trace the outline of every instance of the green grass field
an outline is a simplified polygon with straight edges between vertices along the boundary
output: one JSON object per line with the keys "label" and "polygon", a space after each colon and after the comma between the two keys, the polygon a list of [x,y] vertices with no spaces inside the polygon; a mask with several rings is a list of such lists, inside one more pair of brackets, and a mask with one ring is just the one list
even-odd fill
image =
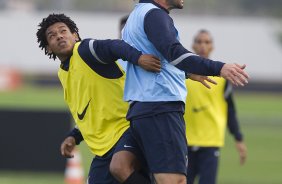
{"label": "green grass field", "polygon": [[[245,136],[245,141],[248,147],[248,159],[244,166],[239,166],[239,159],[233,139],[227,132],[226,141],[226,146],[222,149],[221,156],[218,180],[219,184],[282,184],[282,98],[282,94],[248,93],[237,93],[235,96],[238,114],[241,124],[241,128]],[[42,88],[38,89],[27,87],[15,92],[0,92],[0,109],[14,108],[45,109],[66,109],[63,99],[63,95],[61,89],[53,88]],[[0,184],[16,184],[20,183],[27,184],[63,184],[63,173],[38,173],[22,172],[0,171]],[[83,143],[80,147],[83,157],[83,166],[87,174],[92,157],[87,147]]]}

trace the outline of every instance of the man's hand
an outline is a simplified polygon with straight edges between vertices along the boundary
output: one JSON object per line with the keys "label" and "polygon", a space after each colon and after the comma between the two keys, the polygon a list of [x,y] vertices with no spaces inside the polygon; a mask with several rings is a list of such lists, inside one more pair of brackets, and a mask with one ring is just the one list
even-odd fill
{"label": "man's hand", "polygon": [[243,143],[245,142],[236,142],[236,147],[240,157],[240,163],[242,166],[245,162],[247,157],[247,148],[245,144]]}
{"label": "man's hand", "polygon": [[230,64],[224,64],[220,72],[220,76],[228,80],[233,84],[237,86],[239,85],[243,86],[248,83],[249,76],[248,75],[243,69],[245,69],[246,65]]}
{"label": "man's hand", "polygon": [[209,89],[211,88],[209,84],[207,82],[217,85],[216,81],[215,81],[211,79],[207,76],[203,76],[194,74],[190,74],[189,77],[189,79],[202,83],[203,85]]}
{"label": "man's hand", "polygon": [[161,64],[160,59],[152,55],[150,55],[144,54],[143,56],[142,54],[138,60],[138,65],[144,69],[145,70],[152,72],[160,72],[161,70]]}
{"label": "man's hand", "polygon": [[67,158],[72,158],[75,156],[72,153],[72,152],[74,149],[76,144],[75,141],[74,137],[70,136],[66,138],[61,145],[61,152],[62,156],[66,157]]}

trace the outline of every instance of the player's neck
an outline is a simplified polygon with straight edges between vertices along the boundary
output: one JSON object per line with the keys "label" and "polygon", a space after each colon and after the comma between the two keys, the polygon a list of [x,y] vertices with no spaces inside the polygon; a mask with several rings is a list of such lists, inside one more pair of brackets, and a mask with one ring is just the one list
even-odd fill
{"label": "player's neck", "polygon": [[71,57],[69,56],[57,56],[58,58],[61,62],[62,63],[63,63],[69,59]]}
{"label": "player's neck", "polygon": [[154,2],[158,4],[169,12],[171,10],[165,0],[154,0]]}

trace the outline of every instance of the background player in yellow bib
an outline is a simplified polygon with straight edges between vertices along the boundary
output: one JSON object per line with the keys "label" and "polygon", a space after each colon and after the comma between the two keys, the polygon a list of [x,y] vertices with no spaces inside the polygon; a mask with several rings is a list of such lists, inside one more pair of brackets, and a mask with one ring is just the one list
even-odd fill
{"label": "background player in yellow bib", "polygon": [[[212,88],[208,89],[202,85],[194,81],[186,80],[186,84],[188,92],[184,117],[186,124],[186,134],[189,146],[188,159],[189,159],[187,182],[189,184],[193,184],[196,177],[199,177],[199,184],[215,184],[218,164],[219,150],[224,144],[224,138],[226,126],[234,137],[240,158],[240,163],[244,164],[247,154],[246,146],[243,141],[243,137],[239,127],[232,96],[232,86],[229,82],[222,78],[216,77],[211,77],[211,79],[217,82],[217,85],[212,86]],[[213,40],[210,34],[207,30],[200,30],[194,38],[193,49],[195,53],[203,57],[208,58],[213,49]]]}
{"label": "background player in yellow bib", "polygon": [[[124,72],[115,61],[120,58],[128,61],[149,71],[160,72],[160,61],[152,55],[142,55],[142,53],[121,40],[99,40],[87,39],[81,40],[75,23],[68,17],[63,14],[50,14],[48,17],[43,19],[39,26],[37,36],[39,47],[45,51],[45,54],[54,59],[58,58],[61,62],[58,74],[60,80],[64,91],[64,98],[68,106],[78,128],[71,133],[74,135],[80,135],[81,137],[69,136],[62,145],[62,156],[71,157],[71,151],[79,140],[84,140],[94,155],[96,155],[92,162],[89,174],[88,183],[95,184],[106,184],[117,183],[110,174],[109,167],[112,155],[116,152],[123,150],[131,151],[135,153],[137,148],[131,141],[129,146],[127,140],[131,140],[128,132],[129,124],[125,117],[128,109],[128,104],[122,100],[125,77]],[[75,134],[78,130],[82,134]]]}

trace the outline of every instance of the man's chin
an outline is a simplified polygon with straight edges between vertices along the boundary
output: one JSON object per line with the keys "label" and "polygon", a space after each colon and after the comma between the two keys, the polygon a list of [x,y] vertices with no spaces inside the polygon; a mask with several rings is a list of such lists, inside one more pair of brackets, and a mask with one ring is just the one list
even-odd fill
{"label": "man's chin", "polygon": [[184,7],[184,5],[180,5],[176,8],[181,9],[185,8]]}

